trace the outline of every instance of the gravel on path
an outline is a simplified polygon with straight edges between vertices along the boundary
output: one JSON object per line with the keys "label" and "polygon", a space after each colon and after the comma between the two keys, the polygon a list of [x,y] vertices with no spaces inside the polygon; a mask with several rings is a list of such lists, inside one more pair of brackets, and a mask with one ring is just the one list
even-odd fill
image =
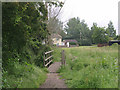
{"label": "gravel on path", "polygon": [[56,62],[54,63],[48,67],[49,73],[47,74],[47,78],[44,84],[39,87],[42,88],[67,88],[67,86],[65,84],[64,80],[59,78],[61,77],[57,74],[59,73],[56,73],[59,68],[60,68],[61,64],[61,62]]}

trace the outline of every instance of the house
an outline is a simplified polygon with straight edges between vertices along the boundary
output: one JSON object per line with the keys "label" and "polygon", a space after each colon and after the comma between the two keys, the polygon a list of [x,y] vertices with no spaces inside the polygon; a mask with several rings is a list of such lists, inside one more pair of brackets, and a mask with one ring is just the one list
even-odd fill
{"label": "house", "polygon": [[68,39],[70,40],[66,39],[68,40],[63,40],[63,41],[67,47],[74,47],[79,46],[77,41],[73,39]]}
{"label": "house", "polygon": [[58,34],[52,34],[51,37],[53,41],[53,44],[59,46],[64,46],[64,42],[62,42],[62,36]]}
{"label": "house", "polygon": [[63,40],[63,43],[62,40],[62,36],[58,34],[52,34],[51,37],[53,41],[53,45],[59,46],[62,47],[74,47],[79,46],[77,41],[73,39],[68,39],[70,40],[66,39],[68,40]]}

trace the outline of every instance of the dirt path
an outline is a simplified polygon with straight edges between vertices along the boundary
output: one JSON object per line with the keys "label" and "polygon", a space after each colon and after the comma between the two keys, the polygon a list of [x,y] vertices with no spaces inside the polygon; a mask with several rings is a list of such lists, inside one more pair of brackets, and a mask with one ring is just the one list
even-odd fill
{"label": "dirt path", "polygon": [[39,87],[42,88],[67,88],[67,86],[65,84],[64,80],[59,78],[61,77],[58,75],[59,74],[55,72],[60,68],[61,64],[61,62],[56,62],[54,63],[48,68],[49,72],[47,75],[48,78],[46,80],[44,84]]}

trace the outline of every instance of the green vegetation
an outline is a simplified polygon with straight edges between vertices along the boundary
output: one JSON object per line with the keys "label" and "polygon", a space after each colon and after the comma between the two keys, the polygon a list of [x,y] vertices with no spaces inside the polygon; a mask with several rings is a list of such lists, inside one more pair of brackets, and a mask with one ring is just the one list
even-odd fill
{"label": "green vegetation", "polygon": [[45,79],[47,78],[46,73],[47,73],[45,69],[41,68],[43,69],[41,69],[38,67],[34,65],[20,65],[19,63],[15,63],[15,67],[17,68],[14,68],[13,73],[15,74],[11,75],[8,75],[10,74],[6,71],[2,71],[4,72],[3,81],[4,85],[3,83],[3,88],[7,88],[5,87],[10,88],[39,88],[42,83],[44,83]]}
{"label": "green vegetation", "polygon": [[108,36],[112,38],[113,40],[116,36],[116,30],[114,28],[112,21],[110,21],[108,25],[108,28],[106,29]]}
{"label": "green vegetation", "polygon": [[[37,56],[39,51],[42,46],[41,42],[42,39],[46,38],[47,32],[46,28],[46,24],[42,22],[48,19],[43,17],[46,17],[47,11],[43,3],[39,3],[40,6],[43,6],[42,10],[43,9],[45,10],[44,15],[42,18],[39,12],[42,12],[40,7],[36,9],[35,6],[38,3],[22,3],[16,2],[18,3],[4,3],[2,4],[3,8],[3,22],[2,24],[3,28],[2,36],[3,34],[3,39],[2,41],[3,45],[2,49],[3,48],[3,68],[4,70],[8,70],[9,66],[11,66],[14,62],[25,63],[32,63],[31,54],[33,54]],[[33,12],[31,15],[31,11]],[[41,36],[41,38],[38,37]],[[11,10],[8,9],[10,8]],[[9,22],[8,20],[9,17]],[[42,19],[41,21],[39,20]],[[29,52],[31,51],[32,53]],[[6,27],[7,25],[7,29]]]}
{"label": "green vegetation", "polygon": [[100,27],[94,26],[94,31],[92,36],[93,42],[97,44],[102,43],[100,44],[104,43],[108,43],[109,40],[109,36],[105,34],[107,34],[105,29]]}
{"label": "green vegetation", "polygon": [[[43,56],[42,55],[43,52],[45,52],[47,46],[43,46],[42,44],[42,40],[44,40],[48,34],[48,32],[46,28],[46,23],[44,23],[47,19],[47,10],[45,7],[44,3],[27,3],[27,2],[22,3],[16,2],[18,3],[3,3],[2,6],[3,10],[2,11],[3,17],[2,22],[3,20],[2,25],[3,26],[2,29],[3,29],[2,33],[3,39],[2,37],[3,51],[2,50],[3,57],[2,55],[3,63],[3,69],[7,71],[11,71],[9,69],[9,67],[13,67],[14,66],[14,62],[18,62],[21,64],[25,63],[32,64],[30,63],[35,63],[37,66],[41,66],[37,64],[36,64],[36,60],[38,64],[39,63],[42,57],[40,57],[39,55]],[[38,7],[38,4],[41,6],[43,7]],[[41,14],[39,12],[43,13],[43,15],[39,15]],[[42,51],[42,52],[41,54],[40,51]],[[33,13],[30,12],[32,11]],[[43,11],[44,9],[44,13]],[[12,10],[9,10],[10,9]],[[41,49],[42,47],[42,50]],[[10,69],[12,70],[11,68]]]}
{"label": "green vegetation", "polygon": [[[55,5],[56,7],[62,5],[62,3],[56,2],[9,2],[3,2],[2,5],[2,51],[2,66],[3,66],[2,70],[2,74],[3,78],[2,79],[3,83],[2,87],[5,88],[39,88],[40,85],[45,81],[46,77],[46,72],[48,72],[47,69],[43,68],[43,60],[44,52],[51,50],[50,46],[49,45],[48,37],[50,33],[47,26],[48,17],[48,13],[47,6],[51,5],[49,6]],[[43,40],[44,41],[46,42],[44,46],[43,44]],[[1,36],[0,38],[0,47],[1,45]],[[0,66],[1,64],[1,56],[0,58]],[[1,72],[0,74],[1,76]],[[0,86],[1,88],[1,84]]]}
{"label": "green vegetation", "polygon": [[95,47],[91,47],[85,46],[70,48],[64,48],[64,49],[66,53],[66,65],[65,67],[61,67],[58,72],[60,72],[60,76],[61,74],[62,78],[64,78],[66,83],[69,88],[117,88],[118,86],[118,48],[117,46],[119,45],[113,44],[115,45],[104,47],[99,47],[101,48]]}
{"label": "green vegetation", "polygon": [[[61,9],[63,5],[63,3],[58,1],[54,2],[47,2],[42,2],[3,2],[2,5],[2,36],[0,33],[0,51],[2,50],[0,58],[0,68],[2,62],[2,71],[0,75],[2,74],[3,78],[1,79],[0,77],[0,81],[4,81],[3,82],[2,87],[5,88],[39,88],[40,85],[45,81],[46,77],[47,69],[43,67],[43,61],[44,57],[43,57],[45,52],[51,50],[51,42],[52,42],[50,37],[53,33],[57,33],[64,37],[65,38],[69,38],[76,39],[79,43],[79,45],[92,45],[93,41],[93,39],[98,35],[99,36],[100,40],[95,40],[94,42],[95,44],[99,43],[103,43],[107,41],[108,37],[105,35],[107,35],[111,38],[119,38],[115,36],[116,33],[112,24],[112,22],[110,22],[108,26],[107,31],[102,28],[95,28],[93,27],[90,31],[87,25],[84,20],[80,21],[79,18],[75,19],[77,18],[70,19],[65,30],[63,30],[63,23],[57,18],[58,14],[57,12],[57,15],[53,15],[51,11],[53,7],[57,8],[59,7],[60,8],[59,13]],[[116,67],[117,57],[117,49],[114,44],[112,47],[103,48],[89,47],[84,47],[65,49],[67,61],[67,64],[65,68],[61,68],[60,70],[60,74],[65,78],[66,78],[66,83],[67,83],[69,87],[105,87],[104,85],[108,85],[106,87],[112,87],[112,84],[115,88],[116,87],[117,79],[117,71]],[[60,61],[61,59],[61,48],[58,48],[54,47],[54,61]],[[67,32],[67,37],[65,32],[65,31]],[[49,14],[48,16],[48,12],[49,10]],[[100,31],[100,33],[96,32]],[[101,34],[103,35],[99,35],[97,34]],[[74,44],[76,43],[71,43]]]}
{"label": "green vegetation", "polygon": [[66,26],[65,29],[65,30],[67,33],[66,37],[64,38],[67,39],[74,39],[78,41],[79,45],[91,45],[91,38],[90,31],[86,23],[85,24],[85,20],[82,20],[81,22],[80,18],[76,17],[78,18],[73,18],[69,19],[69,21]]}
{"label": "green vegetation", "polygon": [[60,62],[61,60],[61,54],[62,48],[54,47],[53,50],[54,50],[53,54],[54,56],[53,57],[53,61],[56,62]]}
{"label": "green vegetation", "polygon": [[108,24],[108,27],[107,28],[103,27],[99,27],[98,28],[97,23],[93,23],[93,27],[92,25],[91,30],[88,26],[86,22],[85,24],[85,20],[80,20],[80,19],[79,17],[75,18],[76,17],[69,19],[69,20],[65,28],[65,30],[67,33],[65,37],[63,38],[66,39],[73,39],[77,40],[80,46],[92,46],[90,45],[95,44],[102,43],[100,44],[104,43],[108,43],[109,40],[113,40],[117,39],[116,33],[116,29],[115,31],[112,21],[111,20]]}
{"label": "green vegetation", "polygon": [[76,45],[76,43],[74,42],[69,42],[70,45]]}

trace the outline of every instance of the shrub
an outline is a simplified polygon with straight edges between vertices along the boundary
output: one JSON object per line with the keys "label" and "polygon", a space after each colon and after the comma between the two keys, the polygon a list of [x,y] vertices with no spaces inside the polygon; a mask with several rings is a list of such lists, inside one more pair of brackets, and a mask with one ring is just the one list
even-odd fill
{"label": "shrub", "polygon": [[71,42],[68,44],[72,45],[76,45],[76,43],[75,42]]}
{"label": "shrub", "polygon": [[118,43],[115,43],[111,45],[114,47],[118,47]]}
{"label": "shrub", "polygon": [[51,50],[52,49],[48,46],[41,46],[39,52],[39,53],[35,59],[34,61],[35,65],[40,66],[38,67],[43,67],[44,54],[46,52]]}

